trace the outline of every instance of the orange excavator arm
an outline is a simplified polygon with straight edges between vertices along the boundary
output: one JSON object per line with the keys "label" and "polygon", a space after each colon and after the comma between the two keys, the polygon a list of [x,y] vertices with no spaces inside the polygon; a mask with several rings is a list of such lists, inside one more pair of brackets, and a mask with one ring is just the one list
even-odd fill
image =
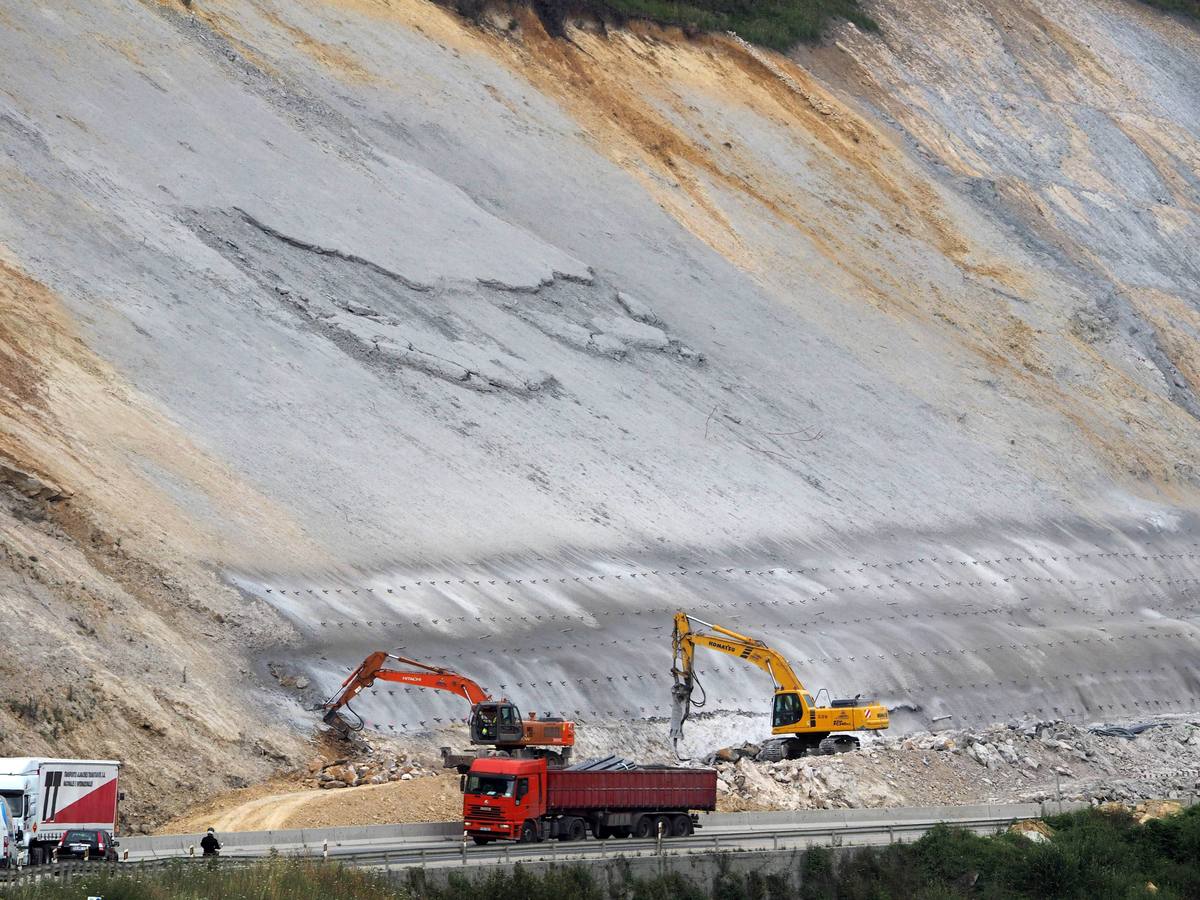
{"label": "orange excavator arm", "polygon": [[[476,682],[450,670],[426,664],[382,651],[376,651],[368,656],[358,668],[345,679],[338,691],[323,704],[325,724],[334,725],[342,720],[338,712],[363,690],[370,687],[377,680],[396,682],[453,693],[465,698],[472,706],[490,699],[490,695]],[[407,666],[413,667],[414,671],[386,668],[387,660],[393,660]],[[361,723],[357,727],[344,723],[355,730],[361,730]]]}

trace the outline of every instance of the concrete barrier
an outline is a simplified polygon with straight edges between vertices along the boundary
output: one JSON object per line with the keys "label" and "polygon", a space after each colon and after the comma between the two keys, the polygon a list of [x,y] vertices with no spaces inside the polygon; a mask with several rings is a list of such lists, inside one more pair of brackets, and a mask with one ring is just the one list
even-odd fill
{"label": "concrete barrier", "polygon": [[[461,821],[442,823],[416,823],[312,829],[297,829],[219,833],[218,837],[225,851],[234,851],[243,848],[320,846],[325,840],[332,846],[363,842],[384,841],[421,841],[461,837],[463,826]],[[197,854],[203,833],[192,834],[120,837],[121,849],[137,855],[185,855],[189,846],[195,846]]]}
{"label": "concrete barrier", "polygon": [[[703,890],[719,874],[725,872],[737,873],[756,872],[763,876],[776,876],[782,878],[794,889],[801,885],[805,850],[793,849],[777,851],[739,851],[730,853],[712,852],[702,854],[629,856],[572,860],[568,863],[534,860],[523,860],[517,864],[526,872],[541,875],[556,868],[583,866],[587,868],[599,883],[603,892],[616,896],[625,896],[625,888],[632,880],[662,876],[674,872],[684,875]],[[419,895],[426,886],[445,886],[451,877],[482,878],[499,869],[512,870],[513,864],[499,862],[492,865],[482,865],[465,871],[457,867],[393,869],[389,874],[394,881],[414,888]],[[841,852],[834,850],[835,860]]]}
{"label": "concrete barrier", "polygon": [[763,829],[768,830],[782,826],[848,824],[870,821],[957,821],[1008,817],[1014,819],[1036,818],[1042,816],[1042,806],[1036,803],[1019,804],[994,804],[924,807],[865,808],[822,810],[772,811],[703,814],[700,819],[701,825],[711,827],[731,827],[749,830]]}

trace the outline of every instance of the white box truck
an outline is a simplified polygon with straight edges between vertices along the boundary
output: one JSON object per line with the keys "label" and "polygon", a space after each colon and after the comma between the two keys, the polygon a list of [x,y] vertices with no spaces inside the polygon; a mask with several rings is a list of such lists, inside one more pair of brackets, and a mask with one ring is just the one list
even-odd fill
{"label": "white box truck", "polygon": [[11,819],[18,854],[28,866],[49,862],[52,849],[57,845],[66,830],[94,829],[116,834],[118,804],[121,797],[119,786],[120,763],[116,761],[37,758],[0,758],[0,798],[6,806]]}

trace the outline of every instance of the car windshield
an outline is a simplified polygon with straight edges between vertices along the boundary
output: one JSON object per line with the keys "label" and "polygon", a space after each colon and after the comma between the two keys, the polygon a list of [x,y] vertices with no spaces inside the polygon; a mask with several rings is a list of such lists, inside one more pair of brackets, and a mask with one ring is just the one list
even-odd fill
{"label": "car windshield", "polygon": [[471,774],[467,782],[466,793],[496,797],[513,797],[515,779],[509,776],[493,775]]}
{"label": "car windshield", "polygon": [[87,831],[76,831],[67,831],[64,837],[65,843],[82,842],[95,842],[95,832]]}

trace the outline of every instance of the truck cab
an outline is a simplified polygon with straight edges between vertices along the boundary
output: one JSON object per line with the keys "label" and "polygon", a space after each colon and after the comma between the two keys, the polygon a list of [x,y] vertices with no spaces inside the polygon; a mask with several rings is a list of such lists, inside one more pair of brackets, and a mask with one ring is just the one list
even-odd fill
{"label": "truck cab", "polygon": [[531,836],[525,834],[527,825],[545,814],[545,786],[546,760],[491,757],[477,760],[462,780],[464,828],[476,843],[484,844],[496,839],[527,840],[536,839],[536,825]]}

